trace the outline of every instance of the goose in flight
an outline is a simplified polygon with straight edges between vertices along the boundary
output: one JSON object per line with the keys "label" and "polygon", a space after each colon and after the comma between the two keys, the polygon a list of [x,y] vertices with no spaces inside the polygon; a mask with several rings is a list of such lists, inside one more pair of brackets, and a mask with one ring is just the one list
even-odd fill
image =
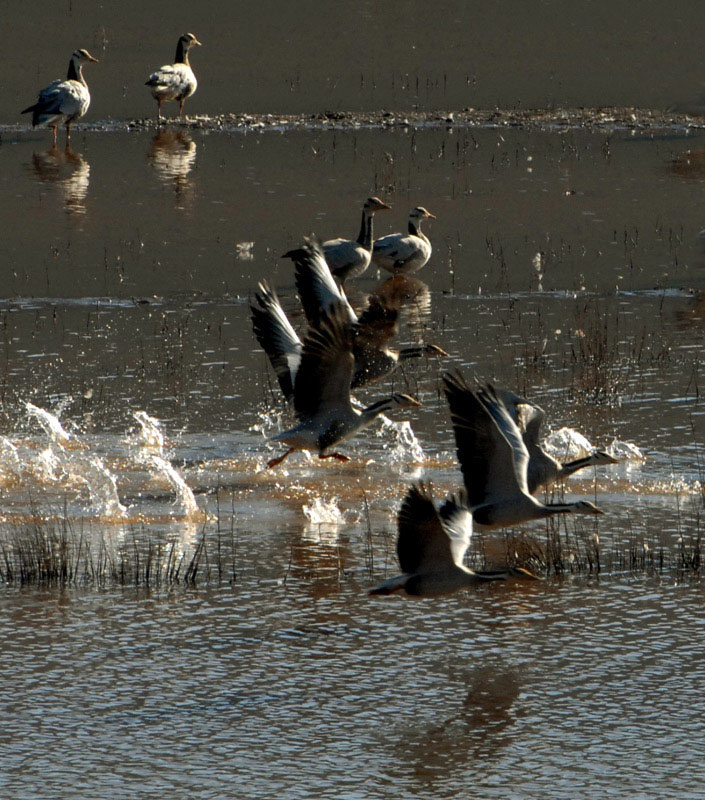
{"label": "goose in flight", "polygon": [[99,61],[84,49],[78,49],[71,56],[66,79],[54,81],[39,92],[38,98],[36,103],[24,109],[21,113],[32,113],[32,127],[45,124],[53,129],[53,148],[57,147],[57,129],[59,125],[66,124],[67,146],[70,139],[70,127],[73,122],[86,114],[90,104],[90,95],[87,84],[82,72],[83,63]]}
{"label": "goose in flight", "polygon": [[157,101],[157,121],[159,125],[161,118],[161,106],[164,101],[179,100],[179,118],[183,116],[183,108],[185,100],[195,92],[197,87],[197,81],[189,62],[189,51],[192,46],[202,45],[192,33],[185,33],[178,40],[174,64],[164,65],[150,75],[145,85],[149,87],[152,95]]}
{"label": "goose in flight", "polygon": [[[497,394],[504,403],[513,419],[519,428],[529,456],[529,462],[527,470],[527,486],[530,494],[534,494],[540,489],[567,478],[578,471],[591,466],[598,466],[618,463],[618,460],[604,451],[596,450],[588,456],[561,463],[542,448],[540,438],[540,431],[545,419],[545,412],[540,407],[509,391],[497,390]],[[526,409],[520,414],[519,405]]]}
{"label": "goose in flight", "polygon": [[485,528],[499,528],[523,523],[548,517],[558,513],[599,514],[603,513],[587,499],[569,503],[542,503],[530,495],[527,477],[529,454],[520,431],[503,401],[489,384],[472,389],[460,375],[445,374],[444,379],[446,397],[449,404],[459,460],[468,497],[469,508],[476,524]]}
{"label": "goose in flight", "polygon": [[298,449],[317,450],[320,458],[334,458],[347,462],[347,457],[336,452],[329,452],[330,448],[353,435],[373,422],[379,414],[390,410],[421,406],[417,399],[405,394],[395,394],[372,404],[361,411],[352,407],[350,394],[354,365],[353,349],[354,329],[343,306],[338,304],[321,316],[320,326],[310,329],[304,340],[300,360],[293,384],[294,409],[299,422],[296,426],[273,437],[272,441],[280,441],[290,448],[280,457],[268,461],[269,468],[282,462],[291,453]]}
{"label": "goose in flight", "polygon": [[372,261],[378,266],[394,274],[406,274],[416,272],[427,263],[430,258],[432,251],[430,240],[421,230],[421,221],[428,218],[435,219],[434,215],[422,207],[416,207],[410,211],[407,234],[399,233],[389,234],[375,241],[372,252]]}
{"label": "goose in flight", "polygon": [[318,327],[322,315],[334,305],[341,305],[354,331],[353,351],[355,362],[352,389],[359,388],[391,374],[399,365],[408,359],[434,355],[441,356],[449,355],[436,344],[417,345],[395,350],[389,346],[392,339],[398,333],[399,309],[387,299],[373,295],[369,299],[368,307],[358,316],[348,301],[344,291],[333,278],[321,246],[314,237],[306,237],[302,247],[287,254],[295,262],[295,281],[307,321],[313,327]]}
{"label": "goose in flight", "polygon": [[463,493],[457,498],[453,496],[445,500],[440,509],[436,509],[431,494],[422,483],[410,488],[401,506],[398,516],[397,556],[403,573],[384,582],[370,591],[369,595],[386,595],[401,591],[412,596],[431,596],[449,593],[462,588],[493,580],[505,579],[510,572],[476,572],[463,565],[463,559],[470,542],[472,531],[472,516]]}
{"label": "goose in flight", "polygon": [[363,205],[361,225],[356,241],[339,238],[323,242],[322,247],[326,261],[333,275],[342,285],[349,278],[355,278],[361,276],[367,269],[371,261],[373,240],[373,219],[376,211],[392,209],[377,197],[369,197]]}

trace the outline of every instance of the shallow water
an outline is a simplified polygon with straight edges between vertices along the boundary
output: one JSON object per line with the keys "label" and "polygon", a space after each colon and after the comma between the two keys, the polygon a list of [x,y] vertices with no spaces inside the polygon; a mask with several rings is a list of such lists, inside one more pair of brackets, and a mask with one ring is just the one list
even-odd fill
{"label": "shallow water", "polygon": [[[0,307],[2,540],[6,550],[38,520],[50,527],[66,523],[96,552],[135,553],[147,539],[188,559],[201,540],[207,543],[196,588],[101,588],[83,583],[63,590],[0,585],[2,700],[3,797],[36,797],[39,783],[54,797],[216,797],[247,785],[247,797],[429,797],[566,797],[578,782],[602,796],[694,797],[690,743],[701,734],[702,702],[693,682],[703,619],[701,580],[672,568],[680,551],[700,535],[703,417],[698,386],[705,334],[703,290],[701,135],[457,130],[211,134],[168,130],[155,141],[154,133],[79,134],[72,154],[48,153],[44,135],[6,137],[0,150],[0,210],[8,221],[1,238],[12,269]],[[592,499],[606,512],[598,521],[560,523],[560,539],[579,555],[599,537],[604,575],[503,584],[430,602],[366,598],[366,588],[394,572],[395,509],[413,478],[432,478],[439,496],[460,484],[440,374],[453,366],[524,393],[545,408],[550,427],[579,429],[595,446],[634,442],[647,457],[571,478],[565,493]],[[425,405],[409,417],[415,440],[399,419],[371,428],[343,447],[348,465],[294,455],[277,470],[263,468],[279,450],[265,439],[287,422],[271,374],[251,334],[247,299],[261,277],[272,280],[298,326],[291,264],[278,256],[312,229],[324,237],[356,233],[361,200],[376,191],[395,207],[376,218],[378,235],[402,228],[408,209],[420,202],[438,215],[426,228],[435,246],[431,264],[402,286],[370,273],[352,287],[353,302],[371,290],[412,292],[430,299],[430,312],[408,312],[400,339],[436,342],[453,357],[419,362],[359,397],[371,400],[393,389],[416,392]],[[477,535],[471,556],[499,564],[516,542],[500,533]],[[551,533],[536,526],[529,533],[544,544]]]}

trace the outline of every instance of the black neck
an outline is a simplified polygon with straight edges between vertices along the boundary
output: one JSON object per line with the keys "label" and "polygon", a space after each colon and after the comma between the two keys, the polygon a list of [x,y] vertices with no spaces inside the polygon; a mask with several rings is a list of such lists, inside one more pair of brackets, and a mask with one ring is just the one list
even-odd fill
{"label": "black neck", "polygon": [[371,252],[373,239],[373,214],[363,210],[360,231],[356,242],[367,250]]}
{"label": "black neck", "polygon": [[85,80],[82,74],[82,67],[80,63],[77,64],[76,60],[73,57],[70,61],[67,74],[67,80],[75,80],[81,82],[85,84]]}
{"label": "black neck", "polygon": [[179,39],[177,46],[175,58],[175,63],[183,63],[189,66],[188,53],[188,48],[183,40]]}
{"label": "black neck", "polygon": [[419,236],[419,225],[410,219],[408,225],[408,231],[410,235]]}

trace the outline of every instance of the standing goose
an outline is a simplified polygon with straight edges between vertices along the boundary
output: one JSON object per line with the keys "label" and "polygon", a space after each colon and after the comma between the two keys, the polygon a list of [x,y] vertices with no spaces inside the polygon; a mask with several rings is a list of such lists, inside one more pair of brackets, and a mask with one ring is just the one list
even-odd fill
{"label": "standing goose", "polygon": [[460,498],[449,497],[437,511],[432,497],[422,484],[411,487],[403,502],[398,515],[397,555],[403,574],[390,579],[370,591],[369,595],[387,595],[400,591],[412,596],[433,596],[443,594],[491,580],[499,580],[507,577],[509,572],[476,572],[463,565],[463,559],[470,542],[472,531],[472,517],[462,492]]}
{"label": "standing goose", "polygon": [[322,316],[320,326],[310,330],[304,340],[300,363],[294,381],[294,408],[299,422],[295,427],[272,437],[272,441],[280,441],[290,447],[283,455],[268,462],[268,468],[280,463],[292,452],[300,449],[317,450],[320,458],[335,458],[342,461],[349,460],[346,456],[328,450],[339,442],[345,440],[373,422],[379,414],[392,409],[415,407],[422,405],[414,398],[404,394],[396,394],[372,404],[360,412],[352,407],[350,394],[354,363],[353,348],[354,331],[344,308],[338,305]]}
{"label": "standing goose", "polygon": [[36,103],[24,109],[21,113],[32,113],[32,126],[45,124],[53,129],[53,148],[57,147],[57,129],[60,124],[65,124],[67,135],[67,145],[70,140],[70,127],[73,122],[86,114],[90,104],[90,94],[82,70],[83,62],[98,62],[86,49],[78,49],[71,55],[66,80],[56,80],[40,91]]}
{"label": "standing goose", "polygon": [[[527,483],[529,494],[535,494],[541,487],[547,487],[555,482],[564,480],[579,470],[592,466],[598,466],[618,463],[618,460],[604,451],[596,450],[588,456],[561,463],[542,448],[540,441],[540,433],[545,417],[545,412],[538,406],[508,391],[496,391],[498,395],[504,403],[513,419],[518,426],[529,455],[529,462],[527,470]],[[520,417],[518,405],[528,409]]]}
{"label": "standing goose", "polygon": [[474,523],[486,528],[499,528],[544,518],[560,513],[602,514],[600,510],[590,502],[585,500],[569,503],[542,503],[530,495],[527,479],[529,455],[520,431],[503,401],[489,384],[472,390],[460,375],[445,374],[444,379],[446,397],[449,404],[459,459]]}
{"label": "standing goose", "polygon": [[149,87],[152,95],[157,101],[157,122],[160,123],[162,103],[166,100],[179,100],[179,117],[182,118],[184,101],[196,91],[197,81],[189,62],[188,54],[191,47],[201,45],[193,33],[185,33],[178,40],[174,64],[163,65],[149,77],[145,84]]}
{"label": "standing goose", "polygon": [[338,287],[332,275],[320,244],[312,237],[308,237],[301,248],[290,252],[289,256],[295,262],[295,282],[309,326],[318,327],[322,315],[335,305],[341,305],[354,329],[353,351],[355,364],[352,388],[356,389],[389,375],[403,362],[409,359],[433,355],[447,356],[446,351],[434,344],[415,345],[397,351],[390,348],[389,344],[398,331],[399,309],[385,298],[370,296],[368,307],[358,316],[347,300],[344,290]]}
{"label": "standing goose", "polygon": [[336,279],[342,284],[349,278],[356,278],[362,275],[367,269],[371,261],[373,240],[373,219],[376,211],[392,208],[377,197],[369,197],[363,205],[361,225],[357,240],[349,240],[341,238],[325,241],[322,246],[326,261]]}
{"label": "standing goose", "polygon": [[415,207],[410,213],[407,234],[398,233],[386,235],[374,242],[372,254],[372,261],[378,266],[394,274],[406,274],[416,272],[429,261],[432,251],[430,240],[420,229],[421,220],[428,218],[435,219],[435,216],[422,207]]}

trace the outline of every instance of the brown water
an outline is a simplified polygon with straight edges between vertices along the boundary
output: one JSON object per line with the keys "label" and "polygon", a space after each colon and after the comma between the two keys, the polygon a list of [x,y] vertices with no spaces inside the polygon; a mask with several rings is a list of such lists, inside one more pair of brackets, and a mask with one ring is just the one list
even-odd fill
{"label": "brown water", "polygon": [[[210,582],[193,589],[0,587],[2,703],[2,797],[328,797],[568,797],[586,785],[594,796],[697,797],[698,768],[692,745],[702,734],[703,703],[696,679],[704,615],[700,579],[672,568],[681,540],[689,547],[700,533],[703,419],[698,387],[704,340],[702,135],[452,130],[222,134],[168,131],[161,133],[79,133],[71,154],[47,152],[46,133],[5,135],[0,152],[0,206],[7,286],[0,307],[2,382],[2,533],[5,544],[38,515],[121,552],[146,536],[187,554],[206,535]],[[594,499],[606,513],[598,520],[559,528],[568,549],[600,537],[604,575],[505,584],[428,602],[367,599],[366,588],[394,572],[395,507],[413,478],[432,477],[439,495],[459,484],[447,411],[439,393],[441,369],[455,366],[528,394],[545,408],[552,427],[571,426],[600,446],[633,441],[647,457],[572,479],[566,493]],[[312,229],[324,237],[356,233],[361,202],[374,191],[395,207],[376,219],[378,235],[403,228],[408,210],[420,202],[439,217],[427,225],[435,256],[418,276],[430,292],[431,312],[420,321],[424,337],[452,353],[450,361],[413,364],[390,383],[418,393],[425,406],[409,417],[415,440],[401,423],[371,428],[344,447],[352,462],[342,465],[295,456],[275,471],[263,467],[278,450],[264,439],[282,424],[266,362],[250,331],[247,298],[262,276],[273,281],[298,325],[291,264],[278,256]],[[619,554],[664,550],[665,571],[630,571]],[[503,553],[504,536],[477,535],[475,555]],[[371,273],[355,284],[353,299],[380,285],[385,278]],[[237,257],[237,243],[254,242],[251,259]],[[401,339],[412,342],[419,328],[406,324]],[[367,390],[365,399],[387,393],[389,384]]]}

